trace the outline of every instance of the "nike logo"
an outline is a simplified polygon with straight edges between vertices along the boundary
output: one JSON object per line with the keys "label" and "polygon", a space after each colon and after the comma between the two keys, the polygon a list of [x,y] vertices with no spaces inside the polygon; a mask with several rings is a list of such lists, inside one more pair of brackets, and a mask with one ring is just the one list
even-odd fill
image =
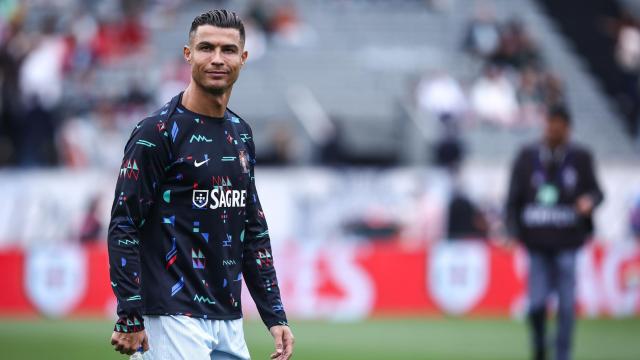
{"label": "nike logo", "polygon": [[199,167],[207,163],[210,159],[211,158],[207,159],[201,162],[195,161],[194,162],[195,167]]}

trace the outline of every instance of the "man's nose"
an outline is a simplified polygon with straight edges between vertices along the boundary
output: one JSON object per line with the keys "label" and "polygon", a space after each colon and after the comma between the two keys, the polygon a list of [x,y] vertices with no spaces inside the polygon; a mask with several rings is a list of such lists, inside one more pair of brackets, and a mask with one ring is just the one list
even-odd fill
{"label": "man's nose", "polygon": [[220,49],[217,49],[213,52],[211,60],[211,64],[216,65],[222,65],[224,64],[222,56],[222,53]]}

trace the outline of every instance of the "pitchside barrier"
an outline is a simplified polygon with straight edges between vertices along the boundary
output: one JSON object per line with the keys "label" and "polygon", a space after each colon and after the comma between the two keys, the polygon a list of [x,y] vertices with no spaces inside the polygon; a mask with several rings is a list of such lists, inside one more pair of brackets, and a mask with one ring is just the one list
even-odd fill
{"label": "pitchside barrier", "polygon": [[[526,308],[527,256],[522,249],[497,247],[484,241],[443,242],[427,247],[406,246],[403,241],[392,241],[387,243],[351,244],[340,243],[329,246],[302,246],[294,243],[280,245],[273,251],[286,311],[293,318],[315,318],[339,320],[356,320],[379,315],[436,315],[440,314],[467,315],[522,316]],[[30,250],[8,249],[0,251],[0,272],[6,275],[0,279],[0,316],[42,314],[52,317],[87,315],[115,316],[115,299],[111,292],[105,243],[99,243],[88,246],[59,246],[34,248]],[[587,317],[611,316],[616,317],[640,316],[640,246],[633,243],[622,243],[608,246],[592,243],[580,252],[578,260],[578,312]],[[255,318],[256,311],[245,288],[243,295],[245,314]]]}

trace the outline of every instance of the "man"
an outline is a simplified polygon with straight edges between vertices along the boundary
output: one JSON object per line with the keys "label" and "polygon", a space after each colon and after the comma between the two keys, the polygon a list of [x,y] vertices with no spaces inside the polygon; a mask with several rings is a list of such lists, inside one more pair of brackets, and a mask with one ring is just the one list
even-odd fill
{"label": "man", "polygon": [[117,183],[108,237],[111,283],[118,302],[118,319],[111,340],[117,352],[132,354],[141,348],[146,359],[250,359],[243,334],[240,303],[241,282],[244,277],[263,321],[275,339],[276,350],[271,359],[290,359],[293,349],[293,339],[282,304],[272,257],[269,234],[254,182],[255,151],[250,126],[227,107],[233,86],[249,54],[244,49],[245,34],[243,23],[235,13],[224,10],[213,10],[197,16],[191,26],[188,45],[184,47],[184,58],[191,65],[192,77],[187,88],[154,114],[137,124],[125,148],[123,163]]}
{"label": "man", "polygon": [[558,302],[557,320],[558,324],[555,342],[555,360],[566,360],[571,358],[571,347],[575,313],[575,274],[577,249],[585,243],[593,228],[591,216],[595,207],[604,199],[594,173],[592,158],[588,150],[569,141],[571,120],[569,112],[562,106],[554,106],[548,113],[543,141],[526,147],[519,154],[514,164],[507,204],[507,223],[510,234],[525,244],[529,254],[529,319],[531,327],[534,359],[546,359],[545,325],[547,300],[553,290],[557,294]]}

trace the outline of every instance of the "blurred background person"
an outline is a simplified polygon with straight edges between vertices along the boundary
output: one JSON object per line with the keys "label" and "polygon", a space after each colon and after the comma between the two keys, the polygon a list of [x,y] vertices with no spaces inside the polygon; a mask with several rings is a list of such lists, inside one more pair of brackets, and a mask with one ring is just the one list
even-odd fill
{"label": "blurred background person", "polygon": [[416,92],[418,105],[421,110],[431,113],[438,118],[445,116],[456,118],[464,116],[467,109],[467,103],[466,96],[458,81],[445,71],[434,73],[432,76],[423,78],[418,85]]}
{"label": "blurred background person", "polygon": [[24,121],[20,122],[21,134],[19,138],[17,153],[19,163],[24,166],[55,165],[58,161],[54,139],[58,127],[59,109],[63,91],[63,64],[67,49],[64,39],[56,30],[56,18],[50,17],[44,20],[41,35],[35,39],[35,43],[23,62],[19,72],[19,87],[21,91],[19,95],[25,110]]}
{"label": "blurred background person", "polygon": [[99,211],[100,207],[100,198],[96,196],[96,197],[90,199],[89,204],[88,202],[86,213],[80,225],[78,235],[80,243],[87,244],[98,242],[103,235],[104,230],[102,224]]}
{"label": "blurred background person", "polygon": [[508,225],[510,234],[526,246],[529,256],[529,276],[528,280],[529,320],[531,327],[533,358],[537,360],[546,359],[547,335],[546,329],[547,307],[551,293],[556,293],[558,298],[557,321],[557,332],[553,344],[555,352],[553,358],[559,360],[567,360],[572,358],[571,354],[575,314],[576,251],[586,242],[593,231],[592,212],[603,201],[603,195],[595,176],[593,160],[589,150],[570,141],[571,116],[567,109],[559,105],[549,109],[542,141],[526,146],[518,155],[513,165],[507,204]]}
{"label": "blurred background person", "polygon": [[500,42],[500,27],[495,16],[495,11],[489,2],[476,2],[476,8],[473,17],[468,23],[464,40],[464,49],[471,54],[483,58],[487,58],[496,52]]}
{"label": "blurred background person", "polygon": [[514,126],[517,118],[518,105],[516,95],[516,90],[500,68],[495,65],[487,65],[482,76],[478,78],[471,89],[470,94],[471,103],[478,119],[483,122],[497,126],[507,128]]}
{"label": "blurred background person", "polygon": [[489,225],[486,217],[483,212],[469,197],[460,187],[456,186],[453,190],[448,205],[447,239],[452,240],[487,240],[489,236]]}

